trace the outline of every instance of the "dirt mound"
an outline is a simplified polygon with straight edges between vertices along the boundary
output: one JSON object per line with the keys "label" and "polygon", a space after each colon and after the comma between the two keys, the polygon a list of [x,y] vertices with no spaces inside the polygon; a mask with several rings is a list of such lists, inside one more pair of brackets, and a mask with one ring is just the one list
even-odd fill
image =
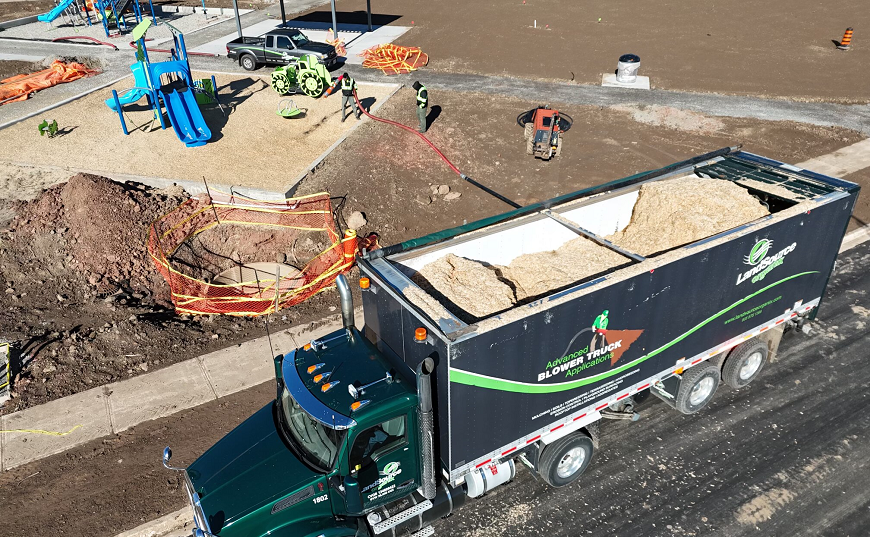
{"label": "dirt mound", "polygon": [[707,179],[690,176],[645,184],[641,187],[638,199],[635,204],[630,222],[625,229],[605,238],[630,251],[647,256],[711,236],[768,215],[769,211],[745,189],[729,181]]}
{"label": "dirt mound", "polygon": [[[121,184],[102,177],[78,173],[66,183],[50,188],[35,200],[25,206],[18,217],[12,221],[11,228],[17,234],[52,232],[65,239],[66,247],[55,252],[53,257],[73,262],[74,268],[91,285],[102,291],[121,287],[150,296],[158,303],[169,304],[168,287],[153,267],[146,248],[147,231],[151,222],[183,201],[183,191],[168,192],[150,189],[141,185]],[[52,259],[41,259],[48,263]]]}

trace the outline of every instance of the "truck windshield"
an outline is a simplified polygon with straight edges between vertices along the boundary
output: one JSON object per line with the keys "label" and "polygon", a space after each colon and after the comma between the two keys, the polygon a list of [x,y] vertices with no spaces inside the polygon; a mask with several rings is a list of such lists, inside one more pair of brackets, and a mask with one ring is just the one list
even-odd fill
{"label": "truck windshield", "polygon": [[285,388],[282,394],[280,402],[284,425],[292,440],[307,460],[326,471],[332,468],[341,442],[342,434],[335,430],[325,426],[315,420],[307,414]]}
{"label": "truck windshield", "polygon": [[310,40],[303,34],[300,32],[296,34],[290,36],[296,47],[302,47],[309,43]]}

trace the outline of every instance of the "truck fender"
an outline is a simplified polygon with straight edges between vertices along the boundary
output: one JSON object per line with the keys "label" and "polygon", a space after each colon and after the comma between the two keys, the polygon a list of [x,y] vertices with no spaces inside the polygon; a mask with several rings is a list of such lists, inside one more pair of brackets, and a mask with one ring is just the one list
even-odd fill
{"label": "truck fender", "polygon": [[[541,441],[544,445],[548,445],[570,434],[590,425],[601,419],[601,415],[599,411],[590,412],[581,419],[569,423],[551,430],[551,432],[541,435]],[[597,449],[597,438],[590,433],[589,435],[593,440],[595,446]]]}

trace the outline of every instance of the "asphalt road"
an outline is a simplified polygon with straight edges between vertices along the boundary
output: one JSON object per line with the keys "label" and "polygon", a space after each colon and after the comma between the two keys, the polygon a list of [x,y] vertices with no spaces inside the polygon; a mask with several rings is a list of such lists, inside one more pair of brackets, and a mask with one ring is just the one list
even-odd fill
{"label": "asphalt road", "polygon": [[752,385],[737,392],[723,385],[708,407],[693,416],[683,416],[651,396],[641,406],[642,419],[638,422],[612,421],[603,423],[600,448],[585,475],[573,486],[553,490],[521,467],[517,478],[436,525],[436,534],[471,537],[545,535],[549,537],[589,535],[822,536],[852,537],[867,536],[870,526],[870,444],[870,414],[865,412],[870,384],[870,309],[870,242],[840,256],[836,272],[809,335],[787,333],[777,358]]}

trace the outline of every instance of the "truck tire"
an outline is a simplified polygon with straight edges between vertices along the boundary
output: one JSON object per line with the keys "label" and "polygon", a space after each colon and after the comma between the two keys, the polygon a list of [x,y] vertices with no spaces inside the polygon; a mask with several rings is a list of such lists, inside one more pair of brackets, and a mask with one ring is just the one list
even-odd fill
{"label": "truck tire", "polygon": [[533,134],[534,124],[530,122],[525,124],[524,129],[524,138],[528,140],[532,135]]}
{"label": "truck tire", "polygon": [[558,440],[546,446],[542,452],[538,467],[538,473],[548,484],[554,487],[561,487],[569,484],[578,479],[588,466],[594,452],[594,446],[591,438],[581,433],[574,433]]}
{"label": "truck tire", "polygon": [[768,357],[768,348],[765,342],[753,339],[741,344],[731,351],[722,370],[722,381],[732,388],[738,389],[746,386],[758,377]]}
{"label": "truck tire", "polygon": [[687,369],[682,375],[680,385],[674,401],[675,408],[683,414],[692,414],[702,409],[712,398],[720,382],[720,370],[715,364],[706,363]]}
{"label": "truck tire", "polygon": [[526,150],[527,154],[529,155],[533,155],[534,153],[534,140],[531,136],[527,139]]}
{"label": "truck tire", "polygon": [[245,54],[241,56],[239,61],[240,65],[247,71],[253,71],[257,68],[257,64],[256,59],[253,55],[249,54]]}

